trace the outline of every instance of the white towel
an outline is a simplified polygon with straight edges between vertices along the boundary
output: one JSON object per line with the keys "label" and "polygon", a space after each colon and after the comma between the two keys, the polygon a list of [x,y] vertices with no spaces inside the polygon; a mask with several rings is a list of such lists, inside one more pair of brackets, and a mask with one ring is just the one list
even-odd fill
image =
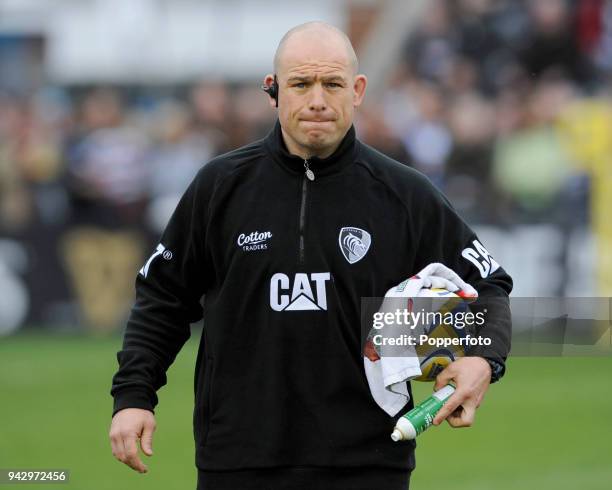
{"label": "white towel", "polygon": [[[399,347],[375,346],[371,339],[375,335],[385,330],[371,330],[364,351],[364,366],[371,393],[377,404],[391,416],[396,415],[409,400],[409,395],[406,381],[421,375],[420,363],[414,346]],[[422,289],[435,288],[445,289],[454,293],[463,298],[474,300],[479,295],[474,288],[462,280],[454,271],[439,263],[432,263],[417,274],[387,291],[379,312],[383,314],[396,311],[399,305],[405,305],[405,302],[397,298],[417,298]],[[384,328],[397,339],[404,332],[415,336],[415,330],[403,324],[396,325],[386,322]]]}

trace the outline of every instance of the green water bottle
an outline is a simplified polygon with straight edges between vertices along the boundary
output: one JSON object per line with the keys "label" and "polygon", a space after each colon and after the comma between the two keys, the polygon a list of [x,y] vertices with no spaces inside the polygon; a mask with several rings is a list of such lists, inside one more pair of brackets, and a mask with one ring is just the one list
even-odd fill
{"label": "green water bottle", "polygon": [[450,383],[434,393],[429,397],[398,419],[398,420],[391,436],[393,441],[410,440],[414,439],[431,425],[435,416],[449,398],[454,392],[456,387]]}

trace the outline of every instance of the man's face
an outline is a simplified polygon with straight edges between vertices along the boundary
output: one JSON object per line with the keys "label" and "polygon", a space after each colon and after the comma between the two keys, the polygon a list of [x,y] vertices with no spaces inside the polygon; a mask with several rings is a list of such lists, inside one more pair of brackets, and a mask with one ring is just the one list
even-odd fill
{"label": "man's face", "polygon": [[[361,104],[365,90],[366,80],[364,75],[355,76],[345,45],[341,40],[325,35],[317,40],[317,36],[297,34],[288,40],[282,52],[277,75],[279,87],[279,98],[278,109],[280,122],[286,142],[290,151],[305,158],[315,155],[321,157],[329,156],[335,150],[353,122],[354,108]],[[264,82],[270,83],[270,74]]]}

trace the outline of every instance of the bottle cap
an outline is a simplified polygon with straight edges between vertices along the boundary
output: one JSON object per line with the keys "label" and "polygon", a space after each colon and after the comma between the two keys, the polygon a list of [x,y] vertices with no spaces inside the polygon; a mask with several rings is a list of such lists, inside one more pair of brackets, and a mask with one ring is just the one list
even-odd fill
{"label": "bottle cap", "polygon": [[401,431],[396,428],[393,431],[392,435],[391,433],[391,439],[395,442],[397,442],[403,439],[403,435],[402,435]]}

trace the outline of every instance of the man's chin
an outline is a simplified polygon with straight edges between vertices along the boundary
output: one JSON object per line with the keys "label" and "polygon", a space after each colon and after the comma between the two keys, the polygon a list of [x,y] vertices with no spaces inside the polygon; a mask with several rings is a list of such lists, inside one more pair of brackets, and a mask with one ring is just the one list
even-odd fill
{"label": "man's chin", "polygon": [[312,150],[323,150],[329,147],[330,145],[328,138],[323,137],[315,138],[311,137],[307,139],[306,147]]}
{"label": "man's chin", "polygon": [[317,146],[315,147],[327,146],[331,144],[331,140],[333,139],[333,135],[327,131],[314,129],[305,133],[305,140],[308,145]]}
{"label": "man's chin", "polygon": [[317,155],[326,154],[328,149],[335,147],[338,143],[336,133],[332,131],[320,129],[314,129],[307,131],[301,131],[299,135],[300,137],[296,140],[302,148],[307,149],[313,156]]}

